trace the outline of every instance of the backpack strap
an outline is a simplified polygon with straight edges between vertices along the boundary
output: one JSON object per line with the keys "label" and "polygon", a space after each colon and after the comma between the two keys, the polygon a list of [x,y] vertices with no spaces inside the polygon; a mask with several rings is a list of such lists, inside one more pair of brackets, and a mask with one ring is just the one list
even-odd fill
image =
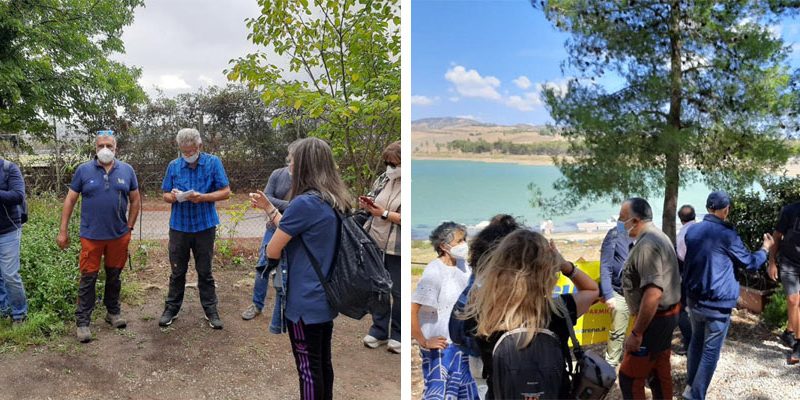
{"label": "backpack strap", "polygon": [[[529,330],[524,327],[520,327],[504,333],[498,340],[493,348],[492,355],[494,355],[499,346],[504,339],[512,335],[519,333],[527,332]],[[534,329],[539,333],[546,334],[558,340],[557,336],[551,331],[547,329],[541,328]]]}
{"label": "backpack strap", "polygon": [[[573,353],[575,357],[577,362],[579,362],[584,358],[584,353],[576,336],[574,331],[573,322],[568,309],[564,300],[559,296],[556,300],[558,306],[561,310],[565,311],[564,316],[573,346]],[[569,366],[570,373],[572,373],[572,366]]]}
{"label": "backpack strap", "polygon": [[[312,266],[326,293],[328,293],[330,289],[328,282],[322,271],[322,267],[320,262],[311,251],[301,234],[300,233],[299,238]],[[331,207],[335,214],[339,223],[339,232],[337,232],[337,238],[341,236],[341,226],[343,217],[340,211],[328,204],[324,199],[319,192],[313,190],[306,193],[317,197],[326,204],[327,204]],[[337,240],[334,252],[335,256],[339,250],[339,242]]]}

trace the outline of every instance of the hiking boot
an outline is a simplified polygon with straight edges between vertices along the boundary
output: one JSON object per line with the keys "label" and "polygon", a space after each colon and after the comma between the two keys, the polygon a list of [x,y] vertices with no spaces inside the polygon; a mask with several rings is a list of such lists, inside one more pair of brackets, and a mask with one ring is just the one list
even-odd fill
{"label": "hiking boot", "polygon": [[388,343],[388,340],[380,340],[370,335],[366,335],[362,340],[364,346],[373,349],[377,348],[383,345]]}
{"label": "hiking boot", "polygon": [[685,346],[681,345],[675,352],[676,355],[682,356],[686,356],[688,351],[688,348]]}
{"label": "hiking boot", "polygon": [[20,326],[24,324],[26,322],[27,318],[26,316],[22,316],[24,317],[12,319],[12,327]]}
{"label": "hiking boot", "polygon": [[685,399],[690,399],[691,397],[691,385],[689,385],[687,384],[682,394],[682,398]]}
{"label": "hiking boot", "polygon": [[206,314],[205,317],[208,322],[209,322],[209,326],[214,329],[223,329],[223,323],[221,319],[220,319],[218,314],[215,310],[215,312],[211,312]]}
{"label": "hiking boot", "polygon": [[122,318],[120,314],[114,314],[106,313],[105,321],[115,328],[120,329],[124,329],[127,325],[127,321],[123,318]]}
{"label": "hiking boot", "polygon": [[789,365],[793,365],[798,363],[799,361],[800,363],[800,342],[796,342],[790,355],[787,362]]}
{"label": "hiking boot", "polygon": [[786,331],[784,331],[779,337],[782,342],[788,347],[792,349],[793,349],[796,343],[795,335],[794,332]]}
{"label": "hiking boot", "polygon": [[90,330],[88,326],[80,326],[78,327],[77,328],[76,335],[79,342],[83,343],[87,343],[91,341],[92,337],[92,335]]}
{"label": "hiking boot", "polygon": [[395,354],[400,354],[401,350],[401,342],[394,340],[390,339],[387,344],[387,351],[388,351]]}
{"label": "hiking boot", "polygon": [[165,327],[170,326],[177,317],[178,316],[178,312],[177,311],[173,312],[170,308],[166,308],[163,313],[159,321],[159,326],[161,327]]}
{"label": "hiking boot", "polygon": [[250,304],[247,309],[242,312],[241,316],[243,320],[250,320],[254,318],[261,313],[261,310],[254,304]]}

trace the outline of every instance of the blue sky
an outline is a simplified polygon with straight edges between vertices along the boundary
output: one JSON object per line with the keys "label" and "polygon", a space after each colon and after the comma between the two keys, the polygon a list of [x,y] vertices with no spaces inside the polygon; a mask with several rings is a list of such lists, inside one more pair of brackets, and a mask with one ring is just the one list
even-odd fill
{"label": "blue sky", "polygon": [[[552,121],[538,95],[543,84],[564,86],[566,81],[559,66],[568,57],[563,45],[569,35],[555,30],[539,10],[532,8],[528,0],[412,0],[411,15],[412,120],[431,117],[465,117],[498,124],[542,124]],[[783,37],[786,43],[796,49],[792,55],[791,64],[796,67],[800,66],[800,26],[796,20],[787,20],[774,30]],[[620,82],[608,77],[602,84],[615,87]]]}

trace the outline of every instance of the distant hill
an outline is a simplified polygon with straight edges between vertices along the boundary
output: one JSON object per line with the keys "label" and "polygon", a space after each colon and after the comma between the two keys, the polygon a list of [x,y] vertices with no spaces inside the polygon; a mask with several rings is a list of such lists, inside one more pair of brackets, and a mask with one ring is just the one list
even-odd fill
{"label": "distant hill", "polygon": [[428,118],[412,121],[411,128],[412,149],[416,155],[427,155],[447,153],[462,153],[463,146],[453,146],[453,142],[477,142],[484,141],[490,144],[498,142],[504,142],[516,145],[532,145],[564,143],[564,139],[558,135],[551,134],[542,126],[536,126],[527,124],[501,125],[481,122],[472,119],[451,117],[444,117],[440,118]]}

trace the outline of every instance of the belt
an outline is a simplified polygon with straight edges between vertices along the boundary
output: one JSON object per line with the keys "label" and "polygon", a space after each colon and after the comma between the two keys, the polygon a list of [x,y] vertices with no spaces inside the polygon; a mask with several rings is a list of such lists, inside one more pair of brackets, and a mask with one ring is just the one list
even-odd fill
{"label": "belt", "polygon": [[680,303],[677,303],[670,306],[669,306],[663,310],[660,310],[656,312],[655,317],[666,317],[676,315],[680,312]]}

